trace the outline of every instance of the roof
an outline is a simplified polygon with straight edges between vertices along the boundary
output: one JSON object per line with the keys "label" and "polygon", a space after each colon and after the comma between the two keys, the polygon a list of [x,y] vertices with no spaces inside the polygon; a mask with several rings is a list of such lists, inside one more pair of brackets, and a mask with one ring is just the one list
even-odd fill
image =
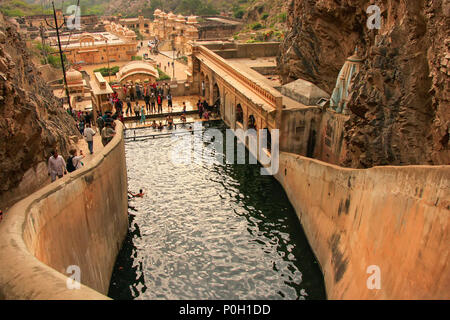
{"label": "roof", "polygon": [[[95,72],[94,75],[93,79],[90,81],[90,85],[92,90],[95,95],[106,94],[111,94],[114,92],[113,91],[109,84],[99,72]],[[106,85],[104,89],[100,88],[100,83],[105,83]]]}
{"label": "roof", "polygon": [[159,74],[155,67],[151,64],[147,62],[143,61],[131,61],[120,68],[119,72],[117,73],[117,77],[119,81],[123,80],[127,77],[136,74],[146,74],[156,78],[158,78]]}

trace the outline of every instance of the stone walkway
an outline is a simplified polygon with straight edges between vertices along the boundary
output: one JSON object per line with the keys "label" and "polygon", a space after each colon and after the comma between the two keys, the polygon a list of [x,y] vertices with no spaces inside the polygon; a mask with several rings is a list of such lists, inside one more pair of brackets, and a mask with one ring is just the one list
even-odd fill
{"label": "stone walkway", "polygon": [[[144,53],[148,53],[149,58],[150,58],[161,64],[161,70],[165,72],[168,76],[173,77],[173,69],[171,65],[173,58],[161,53],[157,55],[150,54],[150,51],[148,47],[144,46],[144,47],[140,49],[138,55],[143,56]],[[187,75],[184,71],[188,69],[187,65],[181,63],[175,60],[175,79],[178,81],[187,81]],[[168,67],[168,62],[170,62],[170,67]]]}
{"label": "stone walkway", "polygon": [[[92,127],[96,130],[96,134],[94,137],[94,149],[93,147],[94,153],[91,155],[89,152],[88,145],[85,139],[83,138],[79,140],[77,144],[78,154],[79,156],[79,150],[82,150],[85,157],[82,161],[85,165],[91,160],[104,148],[102,143],[101,140],[101,136],[97,129],[98,128]],[[64,160],[67,161],[67,159]]]}

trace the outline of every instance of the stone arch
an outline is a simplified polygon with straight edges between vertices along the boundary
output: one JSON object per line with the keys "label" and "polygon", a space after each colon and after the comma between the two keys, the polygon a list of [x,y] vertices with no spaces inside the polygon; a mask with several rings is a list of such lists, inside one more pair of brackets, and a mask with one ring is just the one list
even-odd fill
{"label": "stone arch", "polygon": [[203,96],[206,101],[210,101],[211,100],[210,97],[211,90],[210,87],[210,79],[209,75],[206,74],[205,76],[204,85],[204,94]]}
{"label": "stone arch", "polygon": [[217,104],[216,103],[219,99],[219,105],[221,101],[220,102],[221,97],[220,88],[217,82],[214,82],[212,92],[212,100],[213,104]]}
{"label": "stone arch", "polygon": [[247,121],[247,129],[257,129],[257,122],[256,118],[250,110],[249,113]]}
{"label": "stone arch", "polygon": [[200,72],[199,90],[200,96],[204,97],[206,89],[205,83],[206,77],[206,73],[202,68]]}
{"label": "stone arch", "polygon": [[93,46],[95,42],[95,40],[93,36],[87,35],[85,35],[81,37],[79,41],[81,47],[89,46]]}
{"label": "stone arch", "polygon": [[225,90],[224,93],[223,108],[222,106],[223,114],[223,118],[226,123],[231,127],[232,127],[233,122],[231,106],[232,106],[232,94],[231,94]]}
{"label": "stone arch", "polygon": [[271,150],[272,142],[271,129],[267,126],[262,130],[265,130],[267,133],[267,142],[266,146],[270,153]]}

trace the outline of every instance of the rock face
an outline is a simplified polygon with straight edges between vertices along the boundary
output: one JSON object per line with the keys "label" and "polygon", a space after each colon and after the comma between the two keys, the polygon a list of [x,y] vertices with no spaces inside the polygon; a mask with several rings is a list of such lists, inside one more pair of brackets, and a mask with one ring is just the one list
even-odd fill
{"label": "rock face", "polygon": [[45,163],[49,156],[52,149],[57,148],[64,157],[68,154],[69,136],[79,135],[74,120],[67,114],[49,89],[32,62],[30,54],[15,27],[4,19],[0,13],[0,150],[0,199],[2,199],[2,207],[13,199],[4,197],[7,191],[14,190],[19,184],[27,171]]}
{"label": "rock face", "polygon": [[332,92],[340,69],[348,56],[358,47],[360,56],[365,59],[360,73],[355,77],[349,103],[351,115],[345,126],[344,134],[347,153],[341,165],[358,168],[364,168],[378,165],[441,164],[450,164],[449,136],[450,124],[449,84],[450,66],[450,0],[430,0],[404,1],[384,0],[375,2],[381,8],[381,29],[368,29],[367,24],[369,16],[365,10],[374,2],[366,0],[343,0],[338,2],[331,0],[292,0],[289,5],[288,22],[289,32],[282,46],[278,60],[279,71],[285,84],[301,77],[312,82],[328,92]]}

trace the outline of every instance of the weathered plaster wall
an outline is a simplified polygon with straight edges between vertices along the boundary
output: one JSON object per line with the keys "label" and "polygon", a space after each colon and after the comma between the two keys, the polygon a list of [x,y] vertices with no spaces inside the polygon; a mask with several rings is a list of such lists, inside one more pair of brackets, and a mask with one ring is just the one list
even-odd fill
{"label": "weathered plaster wall", "polygon": [[[321,265],[324,275],[328,298],[333,299],[450,299],[450,290],[449,246],[450,240],[449,224],[450,212],[450,166],[377,167],[365,170],[346,169],[292,154],[280,153],[280,170],[276,177],[283,186],[298,214],[310,243]],[[370,265],[378,265],[381,271],[381,290],[371,290],[367,289],[367,280],[371,274],[365,273]]]}
{"label": "weathered plaster wall", "polygon": [[[126,234],[128,222],[127,213],[127,184],[125,154],[122,125],[117,122],[117,136],[84,167],[34,193],[11,208],[0,225],[0,298],[7,299],[104,299],[109,287],[110,278],[118,251]],[[72,265],[80,266],[82,288],[78,290],[69,290],[66,286],[67,277],[66,269]]]}
{"label": "weathered plaster wall", "polygon": [[224,44],[212,42],[201,44],[203,45],[225,59],[246,58],[255,57],[273,57],[279,54],[280,43],[276,42],[250,43],[222,43]]}
{"label": "weathered plaster wall", "polygon": [[304,156],[313,157],[316,147],[319,143],[319,135],[322,113],[321,109],[317,107],[303,107],[305,108],[291,109],[286,109],[282,111],[280,131],[280,150],[286,152],[304,155]]}
{"label": "weathered plaster wall", "polygon": [[333,164],[339,165],[344,160],[347,150],[344,138],[345,132],[344,128],[346,122],[351,116],[336,113],[335,111],[328,108],[322,115],[319,132],[317,134],[317,139],[316,148],[314,152],[314,158]]}

